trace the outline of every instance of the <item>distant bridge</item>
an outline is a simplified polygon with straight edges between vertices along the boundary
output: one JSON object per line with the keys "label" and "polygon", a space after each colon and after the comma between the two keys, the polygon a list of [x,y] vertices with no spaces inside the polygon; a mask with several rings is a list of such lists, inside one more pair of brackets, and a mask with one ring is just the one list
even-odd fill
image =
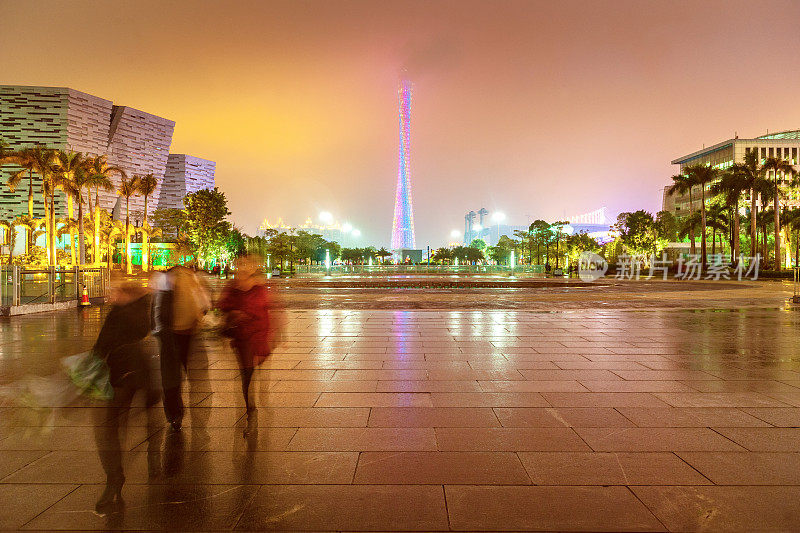
{"label": "distant bridge", "polygon": [[571,224],[606,224],[606,207],[603,207],[594,211],[567,218]]}

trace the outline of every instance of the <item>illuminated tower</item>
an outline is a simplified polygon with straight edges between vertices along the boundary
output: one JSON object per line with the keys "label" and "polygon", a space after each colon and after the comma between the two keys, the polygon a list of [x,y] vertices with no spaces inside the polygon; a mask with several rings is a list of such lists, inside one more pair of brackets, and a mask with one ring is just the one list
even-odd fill
{"label": "illuminated tower", "polygon": [[394,211],[391,248],[395,250],[416,248],[412,203],[410,160],[411,158],[411,109],[413,86],[412,81],[403,78],[398,89],[399,105],[399,150],[397,184]]}

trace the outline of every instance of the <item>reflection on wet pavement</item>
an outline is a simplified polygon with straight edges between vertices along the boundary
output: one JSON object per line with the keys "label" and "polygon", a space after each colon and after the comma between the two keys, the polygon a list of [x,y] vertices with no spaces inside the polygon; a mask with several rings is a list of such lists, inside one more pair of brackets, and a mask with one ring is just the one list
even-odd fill
{"label": "reflection on wet pavement", "polygon": [[[559,312],[448,309],[432,310],[289,309],[286,341],[254,375],[256,414],[247,420],[239,388],[237,363],[226,342],[206,334],[192,358],[184,398],[189,407],[182,433],[169,433],[165,421],[148,431],[144,408],[136,407],[130,413],[125,441],[125,508],[102,518],[91,512],[105,481],[92,432],[100,405],[84,399],[41,416],[21,407],[0,407],[0,528],[99,530],[107,529],[374,530],[795,530],[800,522],[800,354],[796,343],[800,314],[783,306],[771,309],[683,310],[574,310]],[[56,375],[59,358],[89,349],[100,325],[101,310],[91,310],[33,315],[3,321],[0,336],[0,384],[5,386],[30,375]]]}

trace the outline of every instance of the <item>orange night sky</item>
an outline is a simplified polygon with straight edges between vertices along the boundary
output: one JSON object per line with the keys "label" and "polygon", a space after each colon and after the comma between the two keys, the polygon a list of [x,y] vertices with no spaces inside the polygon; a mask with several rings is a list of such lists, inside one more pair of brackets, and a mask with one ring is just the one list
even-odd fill
{"label": "orange night sky", "polygon": [[397,165],[397,80],[404,65],[416,83],[412,132],[412,174],[418,247],[444,245],[452,229],[463,229],[463,213],[483,207],[505,211],[511,223],[524,224],[531,218],[557,219],[607,206],[612,216],[621,210],[660,209],[661,190],[675,170],[670,159],[734,136],[750,137],[777,130],[800,128],[800,2],[688,2],[382,1],[256,2],[188,1],[38,1],[0,0],[0,84],[68,86],[177,121],[172,150],[217,161],[217,183],[228,195],[233,221],[251,234],[265,217],[296,223],[325,209],[363,231],[363,244],[389,245]]}

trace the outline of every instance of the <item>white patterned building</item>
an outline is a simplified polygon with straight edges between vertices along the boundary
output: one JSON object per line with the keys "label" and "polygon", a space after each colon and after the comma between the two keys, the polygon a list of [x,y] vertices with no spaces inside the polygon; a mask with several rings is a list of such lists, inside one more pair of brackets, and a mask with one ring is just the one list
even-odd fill
{"label": "white patterned building", "polygon": [[[107,155],[109,164],[120,166],[129,176],[153,173],[159,184],[148,204],[150,213],[157,207],[175,122],[125,106],[116,106],[110,101],[65,87],[47,87],[0,85],[0,137],[14,149],[40,144],[50,148],[78,151],[92,156]],[[12,193],[5,187],[0,188],[0,209],[11,215],[27,213],[27,183]],[[112,211],[120,202],[116,191],[100,192],[100,206]],[[132,197],[130,208],[132,213],[143,210],[144,199],[140,196]],[[35,214],[43,217],[43,208],[36,190]],[[116,189],[119,185],[120,177],[116,175],[111,177]],[[57,207],[59,216],[64,214],[63,200]],[[3,174],[11,169],[5,166]]]}
{"label": "white patterned building", "polygon": [[187,195],[203,189],[213,189],[215,185],[215,162],[185,154],[169,154],[164,180],[161,186],[158,204],[159,208],[183,208],[183,198]]}

